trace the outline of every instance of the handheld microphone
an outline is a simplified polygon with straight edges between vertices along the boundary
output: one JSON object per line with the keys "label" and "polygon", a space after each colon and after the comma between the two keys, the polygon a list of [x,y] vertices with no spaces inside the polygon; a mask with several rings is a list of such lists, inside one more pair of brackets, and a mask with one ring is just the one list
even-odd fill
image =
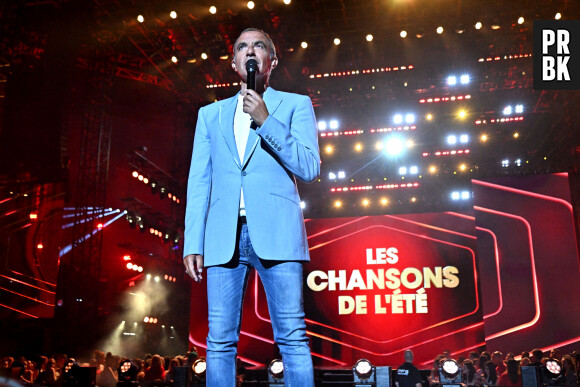
{"label": "handheld microphone", "polygon": [[257,72],[258,72],[258,64],[256,60],[254,59],[250,59],[246,62],[247,78],[247,88],[252,90],[256,90],[256,81],[255,77]]}

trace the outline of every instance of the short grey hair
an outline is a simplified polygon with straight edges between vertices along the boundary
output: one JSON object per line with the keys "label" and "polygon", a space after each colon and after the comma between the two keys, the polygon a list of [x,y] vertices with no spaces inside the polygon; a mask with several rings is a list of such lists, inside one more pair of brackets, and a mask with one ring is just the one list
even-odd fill
{"label": "short grey hair", "polygon": [[234,42],[233,51],[234,55],[236,49],[235,44],[243,33],[253,31],[261,33],[266,37],[267,43],[269,47],[270,54],[270,58],[272,58],[276,57],[276,50],[275,45],[272,39],[269,34],[262,30],[258,28],[256,28],[251,27],[243,30]]}

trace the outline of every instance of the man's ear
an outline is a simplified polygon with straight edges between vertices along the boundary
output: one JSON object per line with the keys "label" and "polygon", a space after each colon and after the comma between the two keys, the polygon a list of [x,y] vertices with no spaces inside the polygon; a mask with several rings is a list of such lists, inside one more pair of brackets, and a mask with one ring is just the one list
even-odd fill
{"label": "man's ear", "polygon": [[270,71],[271,71],[277,66],[278,62],[278,58],[277,57],[273,57],[271,62]]}
{"label": "man's ear", "polygon": [[234,61],[232,61],[232,62],[231,66],[232,64],[232,68],[235,72],[236,70],[236,66]]}

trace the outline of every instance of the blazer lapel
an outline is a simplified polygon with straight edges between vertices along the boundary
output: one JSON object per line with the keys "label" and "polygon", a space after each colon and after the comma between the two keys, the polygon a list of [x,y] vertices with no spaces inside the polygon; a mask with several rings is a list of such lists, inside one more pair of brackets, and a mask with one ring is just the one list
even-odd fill
{"label": "blazer lapel", "polygon": [[234,117],[239,93],[233,97],[228,100],[222,105],[220,106],[219,119],[219,123],[220,129],[228,147],[233,157],[236,164],[241,168],[241,164],[238,153],[234,135]]}
{"label": "blazer lapel", "polygon": [[[278,92],[270,87],[268,87],[264,93],[263,98],[267,108],[270,115],[273,115],[282,101],[280,97]],[[257,146],[260,141],[260,136],[256,134],[254,130],[250,130],[244,154],[244,161],[241,167],[243,169],[247,164],[250,158]]]}

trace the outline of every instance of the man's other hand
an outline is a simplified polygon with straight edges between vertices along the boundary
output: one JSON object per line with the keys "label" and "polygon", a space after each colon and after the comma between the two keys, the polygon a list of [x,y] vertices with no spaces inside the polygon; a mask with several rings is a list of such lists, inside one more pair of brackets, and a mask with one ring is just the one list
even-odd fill
{"label": "man's other hand", "polygon": [[193,278],[196,282],[200,282],[202,279],[202,274],[204,263],[203,255],[197,254],[191,254],[184,257],[183,261],[188,275]]}

